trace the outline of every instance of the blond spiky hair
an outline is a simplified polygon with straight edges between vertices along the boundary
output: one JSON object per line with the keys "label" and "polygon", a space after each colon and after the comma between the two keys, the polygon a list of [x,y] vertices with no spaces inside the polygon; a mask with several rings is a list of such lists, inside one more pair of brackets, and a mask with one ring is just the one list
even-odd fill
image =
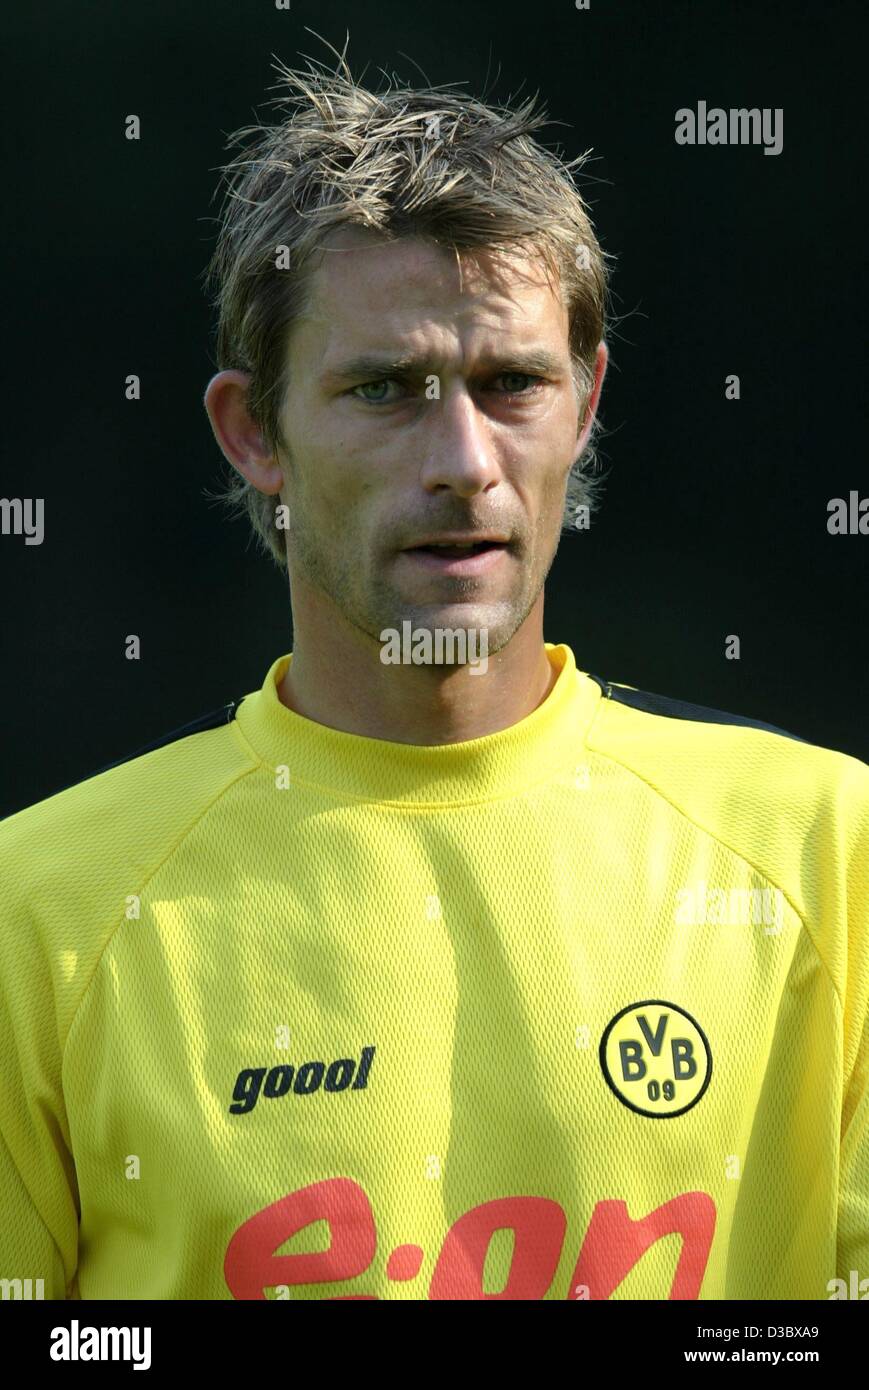
{"label": "blond spiky hair", "polygon": [[[226,188],[215,252],[205,274],[216,286],[218,370],[237,369],[250,374],[247,407],[271,450],[288,452],[278,419],[286,388],[287,337],[306,295],[305,266],[331,230],[348,224],[367,228],[386,239],[419,236],[460,254],[478,248],[535,249],[559,287],[569,314],[574,383],[582,411],[593,387],[596,350],[604,335],[607,300],[607,257],[597,242],[585,204],[570,175],[586,161],[587,153],[567,163],[529,137],[549,121],[533,97],[514,109],[487,105],[450,86],[409,88],[387,80],[385,89],[376,93],[356,83],[346,64],[346,43],[333,72],[309,59],[308,71],[294,71],[275,61],[283,93],[268,104],[281,107],[283,118],[277,126],[247,125],[230,136],[226,147],[243,146],[242,153],[221,168]],[[234,471],[225,488],[212,496],[249,516],[256,537],[283,572],[287,565],[282,533],[274,523],[280,495],[265,496]],[[601,480],[592,441],[599,427],[596,419],[586,447],[567,480],[563,529],[575,531],[577,508],[595,505]],[[275,265],[277,246],[288,246],[292,275]]]}

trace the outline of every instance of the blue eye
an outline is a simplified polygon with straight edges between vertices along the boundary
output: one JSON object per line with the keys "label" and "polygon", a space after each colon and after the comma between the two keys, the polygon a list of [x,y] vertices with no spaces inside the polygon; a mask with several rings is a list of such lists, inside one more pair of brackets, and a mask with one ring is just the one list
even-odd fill
{"label": "blue eye", "polygon": [[506,381],[510,379],[537,383],[537,386],[531,388],[531,392],[527,390],[515,389],[507,388],[505,394],[511,395],[528,394],[538,389],[543,379],[527,373],[516,371],[501,372],[501,379]]}
{"label": "blue eye", "polygon": [[[360,386],[353,388],[351,394],[373,390],[380,393],[381,388],[387,388],[393,383],[393,379],[383,379],[361,384]],[[375,404],[384,402],[387,398],[384,394],[378,394],[374,396],[365,395],[357,396],[357,398]]]}
{"label": "blue eye", "polygon": [[[351,389],[349,394],[369,404],[380,404],[393,403],[402,398],[398,395],[388,396],[389,388],[401,386],[397,378],[383,378],[361,384]],[[496,379],[520,384],[497,393],[508,397],[532,395],[543,389],[544,378],[520,371],[502,371]]]}

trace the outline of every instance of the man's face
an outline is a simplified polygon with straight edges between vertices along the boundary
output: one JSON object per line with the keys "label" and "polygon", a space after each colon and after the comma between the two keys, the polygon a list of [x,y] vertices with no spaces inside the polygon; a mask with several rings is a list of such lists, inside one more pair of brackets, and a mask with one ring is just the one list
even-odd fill
{"label": "man's face", "polygon": [[[327,598],[347,621],[379,642],[381,632],[410,620],[414,628],[486,628],[490,654],[504,646],[524,621],[540,595],[560,537],[567,474],[577,454],[578,404],[571,375],[567,313],[536,257],[498,261],[487,252],[462,259],[414,238],[387,244],[354,227],[332,235],[321,262],[311,274],[306,314],[295,322],[288,343],[289,386],[280,417],[291,460],[284,470],[283,500],[289,504],[288,556],[294,603],[311,587]],[[485,554],[456,560],[410,548],[435,536],[488,532],[506,541]]]}

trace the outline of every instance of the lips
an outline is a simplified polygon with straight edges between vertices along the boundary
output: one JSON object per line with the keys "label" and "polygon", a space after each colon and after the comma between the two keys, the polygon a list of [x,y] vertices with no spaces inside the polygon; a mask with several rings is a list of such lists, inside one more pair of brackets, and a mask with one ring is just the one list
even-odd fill
{"label": "lips", "polygon": [[444,545],[426,545],[408,548],[400,553],[414,567],[445,575],[456,576],[473,576],[481,574],[503,562],[505,556],[509,550],[509,546],[503,542],[484,541],[470,546]]}
{"label": "lips", "polygon": [[462,558],[481,553],[490,549],[503,547],[503,543],[488,541],[483,541],[472,544],[446,544],[442,543],[412,547],[412,551],[422,551],[437,556],[448,558]]}

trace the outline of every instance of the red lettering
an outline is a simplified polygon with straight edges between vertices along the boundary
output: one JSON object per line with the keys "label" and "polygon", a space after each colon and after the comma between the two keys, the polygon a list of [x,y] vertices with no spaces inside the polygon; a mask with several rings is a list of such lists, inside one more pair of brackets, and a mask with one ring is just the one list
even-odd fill
{"label": "red lettering", "polygon": [[607,1300],[650,1246],[668,1234],[680,1234],[684,1240],[668,1300],[689,1300],[698,1298],[709,1255],[716,1222],[716,1207],[711,1197],[700,1191],[680,1195],[661,1205],[639,1221],[630,1219],[625,1201],[607,1200],[598,1202],[594,1209],[571,1281],[568,1299],[575,1300],[577,1286],[587,1287],[589,1300]]}
{"label": "red lettering", "polygon": [[[348,1178],[334,1178],[318,1182],[285,1196],[245,1221],[230,1239],[224,1262],[224,1277],[233,1297],[240,1300],[265,1300],[264,1287],[335,1282],[350,1279],[365,1272],[372,1262],[376,1247],[375,1223],[368,1198],[360,1186]],[[327,1249],[321,1252],[276,1256],[273,1252],[308,1225],[321,1220],[328,1222],[330,1239]],[[347,1295],[351,1298],[374,1298],[374,1295]]]}
{"label": "red lettering", "polygon": [[[551,1284],[559,1261],[566,1227],[566,1217],[558,1203],[541,1197],[519,1196],[493,1200],[473,1208],[456,1221],[447,1234],[430,1285],[429,1300],[537,1300],[544,1296]],[[514,1252],[506,1285],[500,1293],[483,1292],[483,1275],[486,1256],[495,1231],[505,1228],[514,1230]]]}

